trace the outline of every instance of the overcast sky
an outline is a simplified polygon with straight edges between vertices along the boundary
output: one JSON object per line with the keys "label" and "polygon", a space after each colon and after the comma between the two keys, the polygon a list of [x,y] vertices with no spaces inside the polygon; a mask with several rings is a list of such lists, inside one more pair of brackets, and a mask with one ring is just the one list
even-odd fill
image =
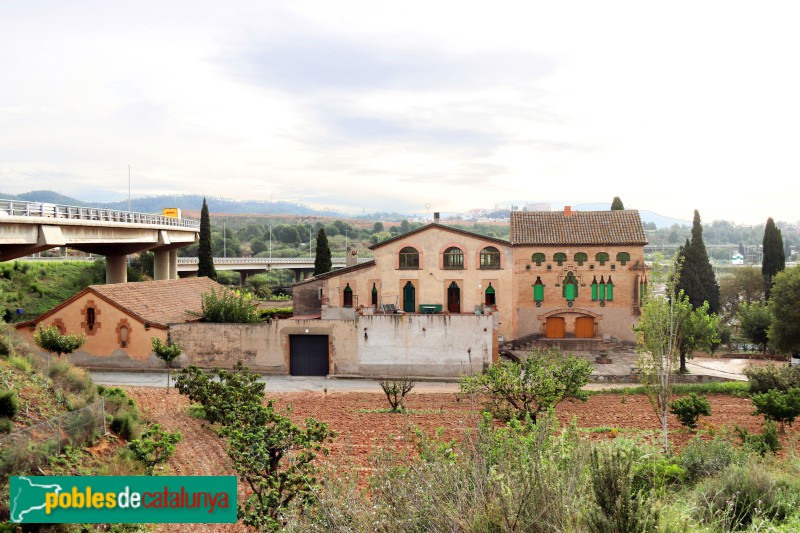
{"label": "overcast sky", "polygon": [[706,222],[721,218],[751,225],[767,219],[800,221],[800,6],[795,2],[586,2],[302,1],[42,1],[0,2],[0,192],[17,193],[46,188],[86,200],[127,199],[130,163],[133,197],[170,193],[194,193],[238,199],[285,200],[359,213],[364,210],[453,211],[536,202],[568,203],[609,202],[617,194],[627,206],[687,220],[697,208]]}

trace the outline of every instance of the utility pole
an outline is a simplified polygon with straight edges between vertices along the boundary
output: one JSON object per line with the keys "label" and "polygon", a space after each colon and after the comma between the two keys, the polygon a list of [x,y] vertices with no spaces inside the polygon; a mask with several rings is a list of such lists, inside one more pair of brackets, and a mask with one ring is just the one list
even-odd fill
{"label": "utility pole", "polygon": [[269,253],[270,263],[272,260],[272,226],[270,223],[269,228]]}
{"label": "utility pole", "polygon": [[226,218],[222,218],[223,224],[223,257],[225,258],[227,257],[226,248]]}
{"label": "utility pole", "polygon": [[309,258],[312,258],[312,251],[311,247],[312,241],[312,232],[313,232],[312,228],[309,228]]}
{"label": "utility pole", "polygon": [[128,199],[128,212],[132,211],[131,210],[131,166],[129,163],[128,168]]}

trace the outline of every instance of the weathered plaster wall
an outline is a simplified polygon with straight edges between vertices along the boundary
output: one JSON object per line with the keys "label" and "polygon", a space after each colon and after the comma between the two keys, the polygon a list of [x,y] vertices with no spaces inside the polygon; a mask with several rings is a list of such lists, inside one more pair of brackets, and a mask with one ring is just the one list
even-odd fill
{"label": "weathered plaster wall", "polygon": [[[17,328],[17,332],[35,347],[33,336],[40,324],[46,326],[57,325],[62,333],[86,334],[86,340],[81,349],[70,355],[72,363],[86,366],[109,367],[163,367],[164,363],[151,354],[151,336],[166,340],[167,330],[151,327],[147,327],[141,322],[95,295],[90,293],[73,301],[63,308],[28,327]],[[95,311],[95,323],[93,328],[89,328],[87,322],[87,310],[91,306]],[[120,332],[122,326],[128,327],[128,340],[123,348]]]}
{"label": "weathered plaster wall", "polygon": [[470,372],[476,372],[492,362],[493,348],[493,322],[491,316],[461,315],[401,315],[395,316],[374,315],[358,317],[358,364],[360,374],[364,376],[386,377],[417,376],[451,377]]}

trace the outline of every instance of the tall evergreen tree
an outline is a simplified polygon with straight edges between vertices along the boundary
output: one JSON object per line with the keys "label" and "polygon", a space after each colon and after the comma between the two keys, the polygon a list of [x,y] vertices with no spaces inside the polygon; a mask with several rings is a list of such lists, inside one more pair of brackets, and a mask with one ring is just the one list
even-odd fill
{"label": "tall evergreen tree", "polygon": [[326,234],[324,228],[321,228],[318,233],[317,238],[315,261],[314,272],[314,276],[328,272],[332,270],[331,252],[329,246]]}
{"label": "tall evergreen tree", "polygon": [[772,218],[768,218],[765,229],[763,240],[762,276],[764,277],[765,291],[767,298],[769,298],[774,276],[785,268],[785,254],[781,232],[777,227]]}
{"label": "tall evergreen tree", "polygon": [[740,254],[744,257],[745,255],[745,251],[742,241],[741,243],[740,241],[738,250]]}
{"label": "tall evergreen tree", "polygon": [[199,243],[198,254],[198,277],[206,276],[215,281],[217,277],[213,261],[213,253],[211,239],[211,232],[209,212],[205,197],[204,196],[201,212]]}
{"label": "tall evergreen tree", "polygon": [[688,297],[692,307],[696,309],[702,307],[706,300],[709,305],[708,313],[719,314],[720,296],[719,289],[703,240],[699,212],[695,209],[691,237],[691,241],[687,240],[685,245],[679,251],[679,258],[682,262],[681,274],[678,284],[678,291],[683,290]]}
{"label": "tall evergreen tree", "polygon": [[615,196],[612,202],[611,206],[611,210],[623,210],[625,209],[623,204],[621,200],[618,196]]}

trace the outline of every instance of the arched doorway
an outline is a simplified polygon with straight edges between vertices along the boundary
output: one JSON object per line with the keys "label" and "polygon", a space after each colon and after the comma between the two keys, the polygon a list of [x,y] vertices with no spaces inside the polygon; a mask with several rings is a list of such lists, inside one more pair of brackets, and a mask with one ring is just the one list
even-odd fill
{"label": "arched doorway", "polygon": [[592,338],[595,336],[594,331],[594,317],[576,317],[576,338]]}
{"label": "arched doorway", "polygon": [[546,338],[564,338],[565,328],[565,319],[562,317],[548,317],[546,320]]}
{"label": "arched doorway", "polygon": [[461,313],[460,300],[460,289],[455,281],[453,281],[448,288],[447,292],[448,308],[448,312],[453,313]]}
{"label": "arched doorway", "polygon": [[415,312],[415,287],[409,280],[405,285],[403,289],[403,312]]}

